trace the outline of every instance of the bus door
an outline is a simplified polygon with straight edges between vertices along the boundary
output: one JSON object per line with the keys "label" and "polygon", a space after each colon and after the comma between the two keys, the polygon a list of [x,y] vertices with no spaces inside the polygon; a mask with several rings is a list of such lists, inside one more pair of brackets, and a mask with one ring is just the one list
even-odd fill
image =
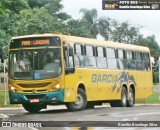
{"label": "bus door", "polygon": [[65,78],[65,102],[71,102],[76,101],[76,94],[77,90],[76,85],[76,80],[75,80],[76,78],[74,73],[75,73],[74,61],[73,54],[73,48],[70,46],[64,46],[63,50],[64,56],[64,62]]}

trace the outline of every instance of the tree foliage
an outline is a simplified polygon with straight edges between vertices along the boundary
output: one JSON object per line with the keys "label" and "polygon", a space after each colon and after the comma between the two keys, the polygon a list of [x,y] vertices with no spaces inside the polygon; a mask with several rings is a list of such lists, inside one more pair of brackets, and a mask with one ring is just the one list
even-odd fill
{"label": "tree foliage", "polygon": [[159,57],[160,53],[160,49],[158,44],[154,35],[144,37],[140,32],[141,27],[131,25],[128,21],[122,22],[106,17],[98,17],[97,9],[90,9],[90,10],[82,8],[79,12],[82,14],[82,18],[76,20],[66,13],[62,11],[63,7],[61,3],[62,0],[1,0],[0,3],[0,46],[8,45],[9,41],[13,36],[33,34],[47,33],[52,32],[52,33],[56,32],[61,33],[69,33],[72,35],[84,37],[95,38],[99,34],[107,40],[111,41],[120,42],[128,44],[133,44],[145,46],[149,47],[151,51],[151,55],[155,57]]}
{"label": "tree foliage", "polygon": [[82,20],[76,20],[72,19],[68,21],[65,27],[66,27],[66,30],[65,31],[71,34],[71,35],[83,37],[94,37],[89,33],[88,32],[88,28],[85,27],[88,26],[86,21]]}
{"label": "tree foliage", "polygon": [[80,8],[80,13],[82,13],[82,20],[83,20],[86,22],[86,26],[88,30],[87,32],[91,34],[95,39],[96,37],[96,36],[98,33],[98,27],[96,22],[98,21],[97,17],[98,15],[97,14],[97,10],[95,9],[88,10],[84,8],[82,8],[81,10]]}
{"label": "tree foliage", "polygon": [[21,11],[19,17],[19,21],[17,23],[18,26],[17,31],[18,35],[35,34],[51,32],[55,32],[60,30],[61,26],[60,22],[55,18],[51,16],[53,15],[50,15],[46,9],[42,8],[33,8],[35,9],[25,10]]}
{"label": "tree foliage", "polygon": [[2,0],[0,3],[0,7],[1,11],[5,12],[5,11],[9,10],[15,12],[16,13],[20,13],[18,12],[24,9],[29,8],[28,4],[26,0]]}
{"label": "tree foliage", "polygon": [[152,36],[142,37],[139,39],[139,43],[137,44],[144,46],[151,48],[150,49],[151,56],[155,58],[155,59],[159,59],[158,58],[160,55],[160,48],[156,40],[154,35],[150,35]]}

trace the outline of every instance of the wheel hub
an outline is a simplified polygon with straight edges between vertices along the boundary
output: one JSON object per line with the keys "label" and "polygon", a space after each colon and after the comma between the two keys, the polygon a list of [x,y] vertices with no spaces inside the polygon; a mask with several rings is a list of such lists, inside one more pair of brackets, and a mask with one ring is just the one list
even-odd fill
{"label": "wheel hub", "polygon": [[77,102],[76,100],[75,105],[79,106],[83,104],[83,97],[82,96],[78,94],[77,97]]}
{"label": "wheel hub", "polygon": [[133,101],[133,93],[129,93],[129,102],[132,103]]}

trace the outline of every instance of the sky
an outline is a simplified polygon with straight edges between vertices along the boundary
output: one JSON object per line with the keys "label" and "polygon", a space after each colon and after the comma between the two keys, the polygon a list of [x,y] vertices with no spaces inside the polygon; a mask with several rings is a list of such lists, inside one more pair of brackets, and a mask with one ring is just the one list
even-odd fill
{"label": "sky", "polygon": [[130,24],[137,27],[142,27],[140,30],[143,35],[146,36],[154,34],[156,36],[156,40],[160,46],[160,10],[102,10],[102,0],[63,0],[62,3],[64,7],[63,11],[67,12],[70,15],[75,19],[81,18],[82,16],[82,14],[78,11],[82,8],[90,9],[95,8],[98,12],[98,17],[110,17],[110,18],[118,20],[120,22],[129,21]]}

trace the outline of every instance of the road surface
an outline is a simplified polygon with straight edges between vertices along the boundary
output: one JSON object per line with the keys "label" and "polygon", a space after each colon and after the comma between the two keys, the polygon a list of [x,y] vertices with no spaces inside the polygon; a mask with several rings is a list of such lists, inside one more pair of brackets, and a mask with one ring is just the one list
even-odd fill
{"label": "road surface", "polygon": [[[139,126],[141,126],[141,130],[145,128],[143,123],[145,123],[143,121],[149,121],[149,125],[153,125],[153,127],[152,128],[148,127],[148,129],[160,129],[156,125],[160,126],[160,123],[156,124],[156,123],[152,121],[160,121],[160,105],[139,105],[134,107],[118,108],[112,108],[108,106],[110,105],[103,105],[103,107],[97,107],[93,109],[89,109],[81,111],[75,112],[71,112],[67,110],[65,106],[49,106],[49,108],[43,110],[38,113],[34,114],[31,114],[26,111],[22,108],[14,109],[0,109],[0,112],[9,117],[9,121],[18,121],[23,122],[29,121],[33,122],[46,121],[45,123],[51,125],[52,123],[52,127],[46,129],[53,129],[58,130],[62,129],[62,127],[54,127],[58,125],[59,125],[59,120],[64,129],[65,130],[75,130],[71,126],[75,126],[77,122],[77,124],[84,125],[83,130],[87,130],[87,126],[86,128],[87,122],[89,125],[88,130],[114,129],[111,127],[107,128],[107,122],[109,126],[115,126],[115,120],[117,124],[118,123],[122,123],[122,126],[125,122],[132,121],[134,122],[139,121]],[[120,129],[139,129],[136,127],[132,127],[129,126],[125,127],[120,127]],[[29,129],[40,130],[44,130],[45,128],[37,127],[39,128],[31,128]],[[98,126],[99,127],[95,127],[97,122]],[[130,125],[131,124],[124,124],[126,125]],[[106,125],[104,128],[104,124]],[[78,126],[77,130],[79,130]],[[6,130],[8,130],[7,127]]]}

